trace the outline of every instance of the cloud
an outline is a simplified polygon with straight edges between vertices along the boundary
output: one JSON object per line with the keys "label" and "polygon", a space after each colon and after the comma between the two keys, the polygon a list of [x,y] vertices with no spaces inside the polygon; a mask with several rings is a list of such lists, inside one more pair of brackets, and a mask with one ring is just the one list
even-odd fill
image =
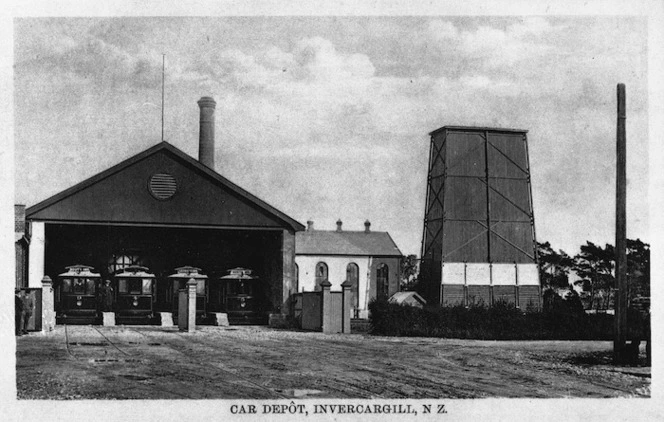
{"label": "cloud", "polygon": [[[611,210],[610,194],[615,108],[615,82],[628,84],[630,151],[646,151],[648,137],[645,116],[647,109],[645,31],[636,19],[595,19],[504,18],[471,20],[467,18],[356,19],[348,23],[353,32],[325,33],[319,20],[261,20],[263,26],[252,27],[253,19],[206,24],[204,20],[153,23],[149,20],[123,21],[70,20],[39,22],[30,19],[20,23],[16,51],[17,167],[32,169],[16,192],[41,200],[159,141],[161,56],[166,44],[166,140],[195,156],[198,112],[195,101],[202,95],[213,95],[217,101],[218,171],[298,219],[369,219],[392,233],[404,252],[417,253],[423,212],[428,152],[428,132],[444,125],[491,126],[528,129],[538,231],[538,236],[568,250],[563,233],[577,232],[588,209],[597,215],[592,229],[600,233],[608,218],[600,210]],[[647,159],[634,153],[629,169],[629,179],[639,186],[647,184]],[[61,177],[56,173],[76,157],[83,157],[89,166]],[[38,160],[50,151],[63,151],[53,155],[47,167]],[[272,34],[268,28],[281,25],[283,29]],[[37,180],[59,180],[45,185]],[[98,150],[113,151],[99,157]]]}

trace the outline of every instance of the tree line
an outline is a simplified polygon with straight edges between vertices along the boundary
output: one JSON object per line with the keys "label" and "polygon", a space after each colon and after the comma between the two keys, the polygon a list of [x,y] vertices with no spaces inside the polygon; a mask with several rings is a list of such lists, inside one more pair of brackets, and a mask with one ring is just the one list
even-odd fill
{"label": "tree line", "polygon": [[[580,292],[580,298],[585,308],[597,310],[612,309],[616,286],[615,271],[615,249],[613,245],[607,243],[603,247],[588,241],[574,257],[570,256],[562,250],[555,251],[548,242],[538,244],[538,250],[540,266],[540,279],[543,290],[550,289],[557,291],[566,289],[571,290],[575,285]],[[650,245],[638,239],[634,240],[627,239],[627,261],[628,303],[638,297],[650,297]]]}

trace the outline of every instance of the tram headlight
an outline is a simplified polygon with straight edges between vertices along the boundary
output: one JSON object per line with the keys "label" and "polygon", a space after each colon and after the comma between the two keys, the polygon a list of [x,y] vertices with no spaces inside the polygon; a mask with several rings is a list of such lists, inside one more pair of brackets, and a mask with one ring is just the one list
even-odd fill
{"label": "tram headlight", "polygon": [[133,298],[133,302],[132,303],[134,307],[137,307],[138,305],[138,299],[135,295]]}
{"label": "tram headlight", "polygon": [[82,307],[82,298],[81,296],[77,296],[77,298],[76,305],[80,307],[81,305]]}

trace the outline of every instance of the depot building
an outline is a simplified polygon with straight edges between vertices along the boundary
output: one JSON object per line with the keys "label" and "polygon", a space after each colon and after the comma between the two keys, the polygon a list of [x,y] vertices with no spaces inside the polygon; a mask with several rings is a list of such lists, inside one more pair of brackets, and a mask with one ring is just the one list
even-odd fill
{"label": "depot building", "polygon": [[[58,275],[66,271],[66,267],[78,264],[90,265],[104,279],[131,265],[145,266],[156,277],[157,285],[180,267],[189,266],[200,268],[211,280],[222,277],[232,268],[247,268],[259,281],[254,295],[262,315],[288,313],[288,298],[298,290],[295,274],[295,233],[305,229],[302,224],[226,179],[214,170],[214,112],[216,104],[211,97],[203,97],[198,102],[200,109],[200,132],[198,161],[167,142],[162,142],[98,174],[27,209],[24,216],[31,232],[27,256],[28,287],[40,287],[45,275],[57,282]],[[154,301],[155,311],[170,311],[163,301],[163,294],[157,286]]]}

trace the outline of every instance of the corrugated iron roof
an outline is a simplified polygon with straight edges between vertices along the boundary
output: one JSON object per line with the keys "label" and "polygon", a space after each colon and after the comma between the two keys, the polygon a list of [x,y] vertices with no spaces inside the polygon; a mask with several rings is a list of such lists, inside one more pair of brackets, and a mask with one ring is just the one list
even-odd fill
{"label": "corrugated iron roof", "polygon": [[338,231],[332,231],[310,230],[312,231],[296,232],[296,254],[303,255],[343,255],[366,256],[402,256],[401,252],[391,237],[388,232]]}

